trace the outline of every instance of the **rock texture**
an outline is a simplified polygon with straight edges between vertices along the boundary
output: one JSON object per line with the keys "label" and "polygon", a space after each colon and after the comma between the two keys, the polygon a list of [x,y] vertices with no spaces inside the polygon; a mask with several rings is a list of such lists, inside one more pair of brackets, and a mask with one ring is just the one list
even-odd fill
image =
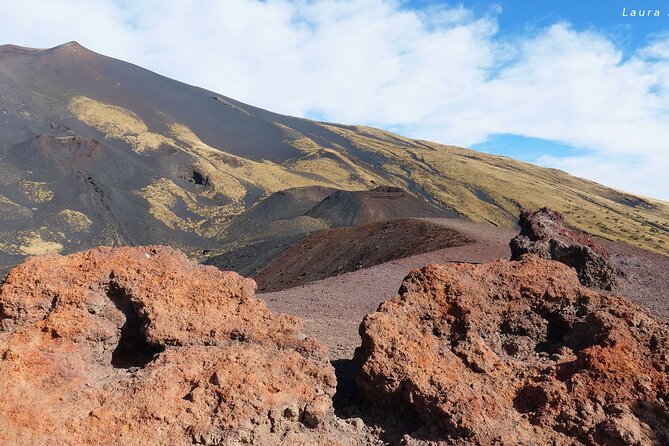
{"label": "rock texture", "polygon": [[520,234],[511,240],[512,260],[517,260],[524,254],[531,253],[543,258],[559,261],[576,269],[581,283],[586,286],[607,290],[611,290],[615,287],[617,279],[615,270],[608,261],[608,254],[606,250],[597,244],[586,234],[566,228],[563,217],[559,212],[543,208],[536,212],[522,211],[519,218]]}
{"label": "rock texture", "polygon": [[669,328],[621,297],[604,295],[580,285],[576,271],[558,262],[545,260],[529,255],[516,262],[502,260],[479,265],[463,264],[446,266],[432,265],[412,272],[404,281],[399,296],[382,304],[377,311],[366,316],[361,326],[362,345],[356,352],[359,389],[371,406],[404,436],[404,444],[605,445],[669,445]]}
{"label": "rock texture", "polygon": [[90,445],[283,444],[359,444],[364,442],[347,431],[354,428],[334,418],[331,400],[337,381],[321,344],[303,335],[299,318],[270,312],[262,301],[253,297],[255,283],[236,274],[190,263],[182,253],[165,247],[103,248],[63,257],[56,255],[32,258],[10,272],[0,291],[0,384],[4,392],[0,401],[0,444],[25,445]]}

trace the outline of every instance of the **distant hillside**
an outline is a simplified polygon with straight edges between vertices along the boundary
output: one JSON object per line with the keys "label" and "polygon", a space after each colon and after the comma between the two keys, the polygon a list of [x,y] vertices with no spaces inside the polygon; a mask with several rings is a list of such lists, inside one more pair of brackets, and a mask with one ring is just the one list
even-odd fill
{"label": "distant hillside", "polygon": [[261,240],[273,237],[299,234],[329,227],[326,223],[304,215],[312,208],[337,190],[320,186],[308,186],[288,189],[274,193],[256,203],[243,213],[236,216],[231,220],[226,232],[229,241],[238,245],[240,241]]}
{"label": "distant hillside", "polygon": [[434,223],[413,219],[399,219],[390,221],[372,223],[319,231],[310,235],[300,242],[284,252],[253,275],[260,292],[277,291],[302,285],[317,280],[369,267],[393,260],[449,247],[465,245],[473,240],[455,230]]}
{"label": "distant hillside", "polygon": [[257,203],[243,213],[233,218],[227,229],[227,243],[220,251],[216,251],[204,262],[218,267],[223,270],[233,270],[245,276],[252,276],[286,251],[301,242],[309,233],[345,226],[356,226],[365,224],[413,217],[417,218],[446,217],[449,213],[431,205],[424,200],[398,188],[380,186],[368,191],[348,191],[312,186],[289,189],[275,193]]}
{"label": "distant hillside", "polygon": [[[306,216],[328,222],[330,227],[351,226],[379,221],[410,217],[446,217],[449,213],[432,205],[427,202],[412,195],[400,188],[381,186],[368,191],[336,191],[305,213]],[[451,211],[450,216],[454,216]]]}
{"label": "distant hillside", "polygon": [[[177,82],[128,63],[102,56],[71,42],[51,49],[37,50],[10,45],[0,46],[0,266],[17,263],[26,255],[53,252],[68,252],[98,245],[168,243],[192,253],[221,248],[234,237],[233,219],[262,199],[285,189],[308,186],[355,191],[371,189],[383,185],[402,188],[435,208],[476,221],[507,227],[514,226],[520,207],[532,209],[547,206],[562,212],[570,225],[596,235],[637,245],[664,254],[669,254],[669,204],[624,193],[558,171],[456,147],[404,138],[378,129],[324,123],[272,113],[199,88]],[[306,215],[297,228],[317,226],[317,217]],[[295,229],[274,227],[280,233]],[[303,197],[310,204],[313,197]]]}

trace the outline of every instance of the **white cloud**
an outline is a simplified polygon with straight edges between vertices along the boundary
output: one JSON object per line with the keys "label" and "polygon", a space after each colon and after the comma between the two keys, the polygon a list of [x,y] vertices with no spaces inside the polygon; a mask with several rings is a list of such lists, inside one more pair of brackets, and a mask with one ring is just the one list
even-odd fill
{"label": "white cloud", "polygon": [[133,62],[173,78],[204,87],[257,106],[293,115],[317,115],[333,121],[368,124],[402,130],[411,136],[466,146],[485,140],[490,134],[507,133],[559,141],[591,150],[587,157],[541,158],[542,162],[610,185],[669,200],[669,187],[663,179],[668,167],[669,131],[669,40],[659,40],[627,56],[605,36],[590,31],[580,32],[563,23],[533,31],[533,35],[508,39],[499,33],[496,16],[504,11],[492,9],[490,15],[478,16],[463,7],[435,7],[417,12],[403,8],[399,2],[383,0],[267,1],[244,0],[206,1],[155,0],[116,2],[109,0],[26,0],[1,6],[0,41],[47,48],[73,39],[99,52]]}
{"label": "white cloud", "polygon": [[[625,157],[600,155],[585,155],[564,157],[544,156],[539,157],[538,163],[544,166],[557,168],[581,177],[587,178],[600,183],[612,185],[618,189],[625,191],[635,191],[642,195],[657,197],[669,197],[669,181],[665,180],[669,167],[669,157],[650,158],[638,156],[629,156]],[[653,193],[643,193],[648,191]]]}

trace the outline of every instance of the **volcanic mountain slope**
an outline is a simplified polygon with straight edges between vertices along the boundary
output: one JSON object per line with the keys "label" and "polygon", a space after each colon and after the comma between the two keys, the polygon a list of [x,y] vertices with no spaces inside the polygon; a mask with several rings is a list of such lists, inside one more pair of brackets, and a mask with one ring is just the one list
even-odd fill
{"label": "volcanic mountain slope", "polygon": [[305,214],[310,217],[326,221],[333,227],[352,226],[386,220],[409,217],[422,217],[427,218],[444,216],[448,214],[418,199],[399,188],[381,186],[369,191],[337,191],[330,195]]}
{"label": "volcanic mountain slope", "polygon": [[413,219],[399,219],[390,221],[372,223],[349,227],[320,231],[311,235],[284,252],[270,263],[258,271],[254,276],[260,292],[275,291],[302,285],[317,280],[369,267],[389,261],[421,253],[433,251],[449,247],[465,245],[473,240],[459,232],[430,222]]}
{"label": "volcanic mountain slope", "polygon": [[567,224],[597,235],[631,243],[665,254],[669,253],[669,205],[665,202],[637,197],[553,170],[451,146],[409,139],[372,128],[321,123],[272,113],[205,90],[174,81],[128,63],[94,53],[72,41],[52,49],[38,50],[9,45],[0,46],[0,265],[15,264],[26,255],[50,252],[68,252],[96,245],[168,243],[190,252],[220,247],[232,240],[230,220],[261,199],[284,189],[306,186],[366,191],[380,185],[400,187],[442,209],[476,221],[512,227],[519,209],[549,206],[565,215]]}
{"label": "volcanic mountain slope", "polygon": [[[303,243],[303,239],[310,233],[320,231],[314,236],[326,241],[330,235],[349,233],[351,239],[336,237],[338,246],[315,246],[325,249],[323,253],[311,252],[318,257],[327,256],[331,248],[349,250],[351,254],[363,247],[355,245],[361,239],[378,237],[383,228],[369,223],[411,218],[431,218],[448,216],[448,211],[435,207],[424,200],[398,188],[382,186],[366,191],[346,191],[313,186],[285,190],[273,194],[257,203],[248,210],[232,219],[227,231],[229,242],[221,251],[216,252],[204,262],[224,270],[233,270],[246,277],[255,277],[256,273],[269,265],[289,250]],[[400,237],[388,244],[389,240],[384,241],[387,252],[375,257],[373,264],[399,257],[435,246],[431,239],[423,240],[424,236],[432,236],[429,231],[423,231],[425,225],[405,221],[394,226]],[[400,240],[406,240],[409,234],[416,239],[408,250],[400,246]],[[331,228],[363,225],[363,228],[347,231],[324,231]],[[351,270],[351,266],[342,269],[330,268],[325,269],[332,274]],[[312,280],[324,277],[321,273],[303,275],[302,279],[308,277]],[[265,285],[275,290],[271,283],[279,283],[270,278]],[[291,286],[296,283],[288,280],[280,286]],[[363,243],[366,249],[374,248],[371,243]],[[348,265],[352,259],[340,259]],[[443,234],[436,234],[437,239],[442,239]],[[404,228],[404,232],[399,231],[400,226]]]}
{"label": "volcanic mountain slope", "polygon": [[288,189],[276,192],[252,206],[248,210],[232,219],[227,229],[228,238],[237,245],[248,240],[265,240],[277,236],[297,235],[317,229],[323,229],[328,227],[327,223],[305,215],[309,210],[334,193],[335,189],[319,186],[308,186]]}
{"label": "volcanic mountain slope", "polygon": [[275,193],[257,203],[246,211],[232,219],[227,229],[227,236],[231,241],[265,239],[277,236],[293,235],[330,227],[352,226],[386,220],[414,217],[428,218],[452,216],[446,209],[431,204],[398,187],[378,186],[371,190],[351,191],[315,186],[285,189]]}

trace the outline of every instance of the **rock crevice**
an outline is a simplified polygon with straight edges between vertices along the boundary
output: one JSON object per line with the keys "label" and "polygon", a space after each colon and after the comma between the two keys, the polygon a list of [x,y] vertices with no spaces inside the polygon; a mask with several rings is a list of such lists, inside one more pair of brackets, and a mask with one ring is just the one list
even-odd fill
{"label": "rock crevice", "polygon": [[3,420],[0,443],[18,445],[47,444],[71,445],[96,444],[152,445],[163,444],[265,444],[346,445],[365,444],[365,436],[335,417],[332,402],[337,382],[323,345],[303,334],[299,318],[269,311],[264,302],[254,297],[255,283],[241,276],[192,263],[181,252],[165,247],[136,248],[101,248],[64,257],[56,255],[32,258],[10,272],[0,291],[2,322],[0,330],[0,381],[6,393],[0,401],[0,416]]}

